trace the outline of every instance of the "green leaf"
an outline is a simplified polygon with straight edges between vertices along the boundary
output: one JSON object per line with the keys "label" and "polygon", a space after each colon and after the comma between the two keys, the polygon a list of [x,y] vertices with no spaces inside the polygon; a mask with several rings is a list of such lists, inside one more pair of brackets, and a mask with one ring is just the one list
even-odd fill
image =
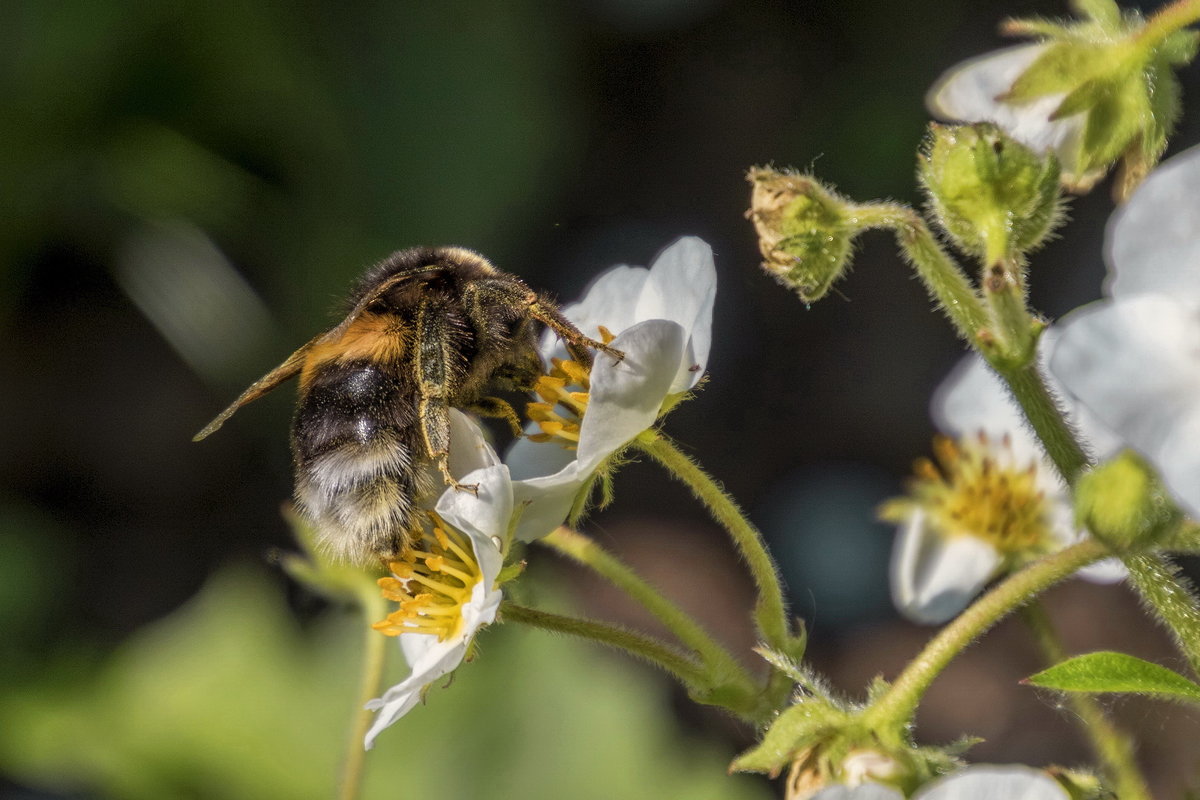
{"label": "green leaf", "polygon": [[1194,703],[1200,703],[1200,686],[1180,674],[1159,665],[1120,652],[1102,651],[1072,658],[1027,678],[1025,682],[1043,688],[1080,692],[1122,692],[1162,696]]}
{"label": "green leaf", "polygon": [[1117,3],[1112,0],[1073,0],[1072,5],[1076,12],[1099,24],[1104,30],[1115,30],[1121,25],[1121,11]]}

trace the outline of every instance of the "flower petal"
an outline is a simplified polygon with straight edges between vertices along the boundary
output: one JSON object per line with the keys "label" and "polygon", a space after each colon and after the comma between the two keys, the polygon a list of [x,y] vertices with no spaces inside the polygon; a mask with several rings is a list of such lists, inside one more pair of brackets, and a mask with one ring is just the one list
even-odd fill
{"label": "flower petal", "polygon": [[684,331],[677,323],[659,319],[652,319],[632,326],[613,340],[612,345],[626,355],[621,361],[602,355],[592,369],[590,399],[581,426],[577,455],[580,474],[589,474],[607,457],[654,424],[677,370],[685,346]]}
{"label": "flower petal", "polygon": [[969,535],[949,535],[935,529],[928,515],[923,509],[915,508],[900,528],[894,547],[890,571],[893,602],[898,610],[908,619],[923,624],[942,624],[961,612],[996,573],[1001,563],[1001,557],[990,544]]}
{"label": "flower petal", "polygon": [[[561,311],[579,330],[589,337],[598,338],[600,325],[616,334],[633,325],[639,318],[633,313],[650,271],[643,267],[617,265],[600,274],[589,285],[580,301],[562,306]],[[543,356],[548,362],[551,357],[565,358],[567,354],[564,346],[551,330],[544,334],[540,348]]]}
{"label": "flower petal", "polygon": [[577,463],[573,461],[560,471],[552,475],[513,482],[515,509],[519,516],[515,534],[517,540],[529,542],[547,535],[564,522],[585,482],[586,475],[581,475]]}
{"label": "flower petal", "polygon": [[501,460],[485,438],[478,422],[457,409],[450,408],[450,439],[451,445],[448,460],[448,467],[451,475],[460,480],[465,475],[476,470],[501,464]]}
{"label": "flower petal", "polygon": [[1158,292],[1200,297],[1200,205],[1196,198],[1197,188],[1200,184],[1200,147],[1194,147],[1169,159],[1151,172],[1126,205],[1111,217],[1107,230],[1106,248],[1111,274],[1107,289],[1114,298],[1141,293]]}
{"label": "flower petal", "polygon": [[998,50],[961,63],[944,73],[927,94],[926,105],[935,116],[943,119],[965,122],[993,122],[1015,139],[1038,152],[1055,152],[1060,161],[1064,175],[1075,181],[1085,177],[1077,174],[1079,149],[1085,118],[1082,113],[1053,121],[1049,120],[1064,98],[1063,94],[1049,95],[1018,105],[1001,102],[997,98],[1008,92],[1014,83],[1044,52],[1045,44],[1029,44]]}
{"label": "flower petal", "polygon": [[499,543],[507,537],[514,506],[512,485],[507,467],[501,464],[474,471],[459,479],[463,484],[476,486],[475,491],[450,487],[444,491],[437,503],[435,510],[444,521],[470,538],[483,576],[483,585],[489,589],[493,586],[502,565],[502,556]]}
{"label": "flower petal", "polygon": [[1068,793],[1043,771],[1020,765],[990,766],[976,765],[928,784],[913,795],[912,800],[1013,800],[1069,800]]}
{"label": "flower petal", "polygon": [[691,352],[680,365],[670,393],[689,390],[702,378],[711,347],[711,327],[716,288],[716,269],[711,247],[700,238],[689,236],[678,239],[661,252],[654,261],[634,312],[635,320],[664,319],[676,322],[683,328],[685,337],[690,342]]}
{"label": "flower petal", "polygon": [[1168,296],[1140,295],[1092,304],[1071,314],[1060,324],[1064,331],[1051,356],[1051,368],[1066,389],[1133,448],[1147,458],[1159,471],[1165,483],[1190,514],[1200,516],[1200,347],[1200,302],[1185,302]]}
{"label": "flower petal", "polygon": [[421,693],[425,686],[452,671],[462,662],[466,652],[468,640],[460,637],[440,643],[435,636],[419,634],[405,634],[400,637],[406,650],[405,655],[412,655],[410,676],[389,689],[380,697],[368,702],[364,707],[378,712],[364,739],[364,747],[369,750],[380,733],[410,711],[421,700]]}

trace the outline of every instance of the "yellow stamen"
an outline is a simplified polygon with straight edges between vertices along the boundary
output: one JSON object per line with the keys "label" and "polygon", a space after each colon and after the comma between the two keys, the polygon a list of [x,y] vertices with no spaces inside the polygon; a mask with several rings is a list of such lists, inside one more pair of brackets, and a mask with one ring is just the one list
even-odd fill
{"label": "yellow stamen", "polygon": [[935,438],[933,448],[936,461],[922,458],[914,465],[914,476],[907,499],[888,501],[880,514],[891,521],[902,521],[915,504],[927,513],[938,530],[946,535],[970,535],[988,542],[1005,556],[1031,556],[1043,552],[1051,546],[1051,508],[1037,482],[1037,464],[1020,465],[1015,463],[1009,437],[1004,436],[998,444],[981,432],[978,436],[957,441],[941,436]]}
{"label": "yellow stamen", "polygon": [[461,627],[463,606],[470,600],[475,586],[482,580],[482,572],[473,555],[473,549],[465,536],[447,525],[432,511],[430,528],[423,531],[419,545],[410,547],[388,565],[393,575],[378,580],[383,598],[399,604],[399,608],[371,627],[385,635],[395,636],[407,633],[435,634],[441,641],[454,636]]}
{"label": "yellow stamen", "polygon": [[[533,441],[540,442],[556,441],[567,450],[576,450],[580,435],[580,427],[589,402],[590,382],[590,369],[576,361],[553,358],[550,371],[535,383],[534,392],[542,401],[527,403],[526,412],[529,419],[537,424],[542,432],[527,436]],[[614,337],[606,328],[600,327],[601,340],[607,345]]]}

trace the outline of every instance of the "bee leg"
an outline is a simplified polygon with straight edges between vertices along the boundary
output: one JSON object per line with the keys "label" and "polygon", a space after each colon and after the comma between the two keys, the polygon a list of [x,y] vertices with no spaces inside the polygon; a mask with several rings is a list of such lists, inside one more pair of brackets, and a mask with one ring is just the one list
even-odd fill
{"label": "bee leg", "polygon": [[531,291],[524,298],[531,316],[544,324],[562,339],[572,359],[590,367],[592,359],[589,349],[604,353],[612,357],[618,362],[624,360],[624,353],[603,342],[590,338],[577,329],[557,308],[554,304],[544,300]]}
{"label": "bee leg", "polygon": [[524,430],[519,416],[511,404],[505,400],[495,397],[483,397],[476,401],[465,409],[484,417],[504,419],[509,425],[516,437],[523,435]]}
{"label": "bee leg", "polygon": [[497,306],[513,309],[524,309],[524,313],[545,325],[563,340],[572,359],[590,367],[593,361],[589,349],[606,353],[618,361],[623,360],[624,352],[587,336],[562,315],[555,305],[519,282],[493,279],[475,281],[468,289],[470,301],[478,307],[484,308]]}
{"label": "bee leg", "polygon": [[449,404],[453,351],[450,340],[451,332],[446,323],[445,316],[429,302],[422,302],[418,309],[416,363],[419,384],[418,421],[426,454],[435,461],[447,485],[456,489],[477,493],[479,486],[459,483],[451,474],[449,468],[450,430]]}

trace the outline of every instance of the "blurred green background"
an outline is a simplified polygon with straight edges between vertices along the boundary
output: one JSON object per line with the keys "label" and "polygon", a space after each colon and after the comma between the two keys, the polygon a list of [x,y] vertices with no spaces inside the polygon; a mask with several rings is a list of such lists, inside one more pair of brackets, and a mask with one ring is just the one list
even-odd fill
{"label": "blurred green background", "polygon": [[[416,3],[7,2],[0,12],[0,319],[7,344],[0,349],[0,798],[329,797],[355,693],[357,621],[287,583],[269,556],[290,543],[278,506],[290,493],[287,390],[253,405],[201,446],[189,438],[235,395],[329,321],[340,296],[364,266],[413,244],[464,244],[566,301],[614,262],[645,264],[677,235],[698,234],[714,245],[720,277],[709,384],[672,416],[669,429],[744,504],[774,542],[797,610],[811,625],[813,657],[851,694],[878,672],[893,675],[929,633],[897,621],[886,596],[890,531],[872,521],[874,504],[898,490],[911,459],[928,450],[927,397],[961,351],[885,238],[869,237],[841,293],[808,310],[758,271],[743,171],[757,163],[810,167],[851,195],[919,202],[913,178],[926,87],[953,62],[1001,45],[994,28],[1004,15],[1065,14],[1062,3],[607,0]],[[724,766],[749,735],[721,716],[697,710],[649,671],[597,650],[510,626],[486,633],[482,658],[384,737],[369,759],[367,797],[772,797],[776,788],[755,777],[725,778]],[[729,548],[684,493],[649,465],[633,464],[617,478],[618,502],[588,527],[745,652],[748,591]],[[979,759],[1080,762],[1088,753],[1053,702],[1014,685],[1041,664],[1019,628],[1003,627],[934,686],[918,731],[929,742],[980,734]],[[1074,224],[1035,260],[1035,299],[1051,315],[1099,296],[1101,229],[1112,205],[1103,190],[1073,203]],[[1068,585],[1051,602],[1075,648],[1114,646],[1179,665],[1122,590]],[[1160,786],[1172,790],[1194,775],[1200,725],[1158,705],[1115,708],[1144,740],[1143,755]],[[534,554],[530,592],[635,626],[651,627],[618,597],[545,555]],[[1173,150],[1200,140],[1200,116],[1187,111]],[[1183,72],[1185,106],[1200,98],[1195,67]]]}

